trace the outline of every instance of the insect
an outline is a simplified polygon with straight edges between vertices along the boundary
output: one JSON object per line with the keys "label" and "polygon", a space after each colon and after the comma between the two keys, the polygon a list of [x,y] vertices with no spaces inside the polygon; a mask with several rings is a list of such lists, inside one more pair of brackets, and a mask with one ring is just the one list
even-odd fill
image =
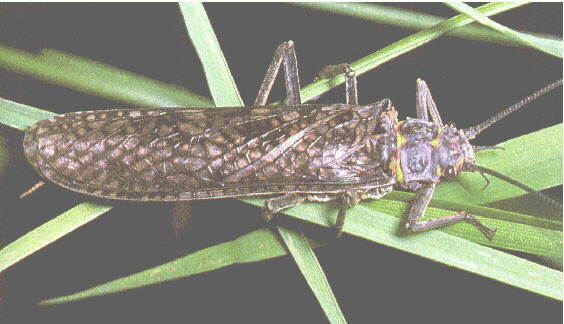
{"label": "insect", "polygon": [[[264,195],[273,196],[263,206],[263,217],[269,220],[277,213],[305,201],[341,201],[335,228],[341,236],[347,210],[362,200],[380,198],[396,187],[418,192],[407,217],[406,229],[413,232],[424,231],[463,221],[470,222],[491,240],[496,230],[486,226],[465,211],[433,219],[421,221],[436,185],[442,178],[451,178],[464,171],[476,171],[498,177],[538,195],[536,191],[498,173],[475,164],[474,151],[496,147],[474,147],[468,142],[487,127],[536,98],[562,84],[561,79],[529,96],[478,126],[462,130],[451,124],[444,125],[425,81],[417,80],[417,119],[398,121],[396,112],[390,100],[386,99],[374,104],[358,105],[355,72],[346,64],[332,66],[322,71],[323,75],[345,74],[346,104],[301,104],[298,72],[293,42],[288,41],[278,47],[264,79],[253,107],[189,108],[169,108],[87,111],[59,115],[37,123],[25,133],[24,150],[27,158],[40,175],[63,187],[84,194],[103,198],[140,201],[176,201]],[[288,106],[264,106],[282,62],[284,66]]]}

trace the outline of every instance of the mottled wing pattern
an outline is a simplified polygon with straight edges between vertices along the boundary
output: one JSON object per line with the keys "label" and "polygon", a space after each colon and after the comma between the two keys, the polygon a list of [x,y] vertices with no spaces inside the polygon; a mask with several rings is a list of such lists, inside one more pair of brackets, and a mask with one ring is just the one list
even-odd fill
{"label": "mottled wing pattern", "polygon": [[345,105],[309,105],[294,107],[258,107],[252,108],[230,107],[209,109],[177,108],[150,110],[114,110],[81,112],[59,115],[39,122],[26,133],[24,147],[26,155],[36,170],[46,178],[68,189],[95,196],[116,199],[139,200],[183,200],[213,198],[292,191],[321,192],[366,180],[349,170],[340,168],[338,158],[366,136],[366,124],[377,116],[359,116],[358,110]]}

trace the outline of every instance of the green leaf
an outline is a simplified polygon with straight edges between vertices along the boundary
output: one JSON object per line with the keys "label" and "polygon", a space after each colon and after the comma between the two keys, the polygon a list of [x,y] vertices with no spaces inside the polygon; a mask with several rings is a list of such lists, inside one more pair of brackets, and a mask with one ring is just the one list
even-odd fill
{"label": "green leaf", "polygon": [[170,85],[127,71],[121,70],[111,66],[73,55],[52,50],[43,50],[38,54],[33,54],[0,45],[0,66],[18,73],[88,94],[135,106],[150,107],[211,106],[211,100],[176,86]]}
{"label": "green leaf", "polygon": [[286,245],[305,279],[318,300],[327,317],[331,323],[347,323],[339,307],[336,299],[330,287],[329,283],[311,246],[303,232],[296,232],[281,226],[277,226],[278,230],[284,240]]}
{"label": "green leaf", "polygon": [[217,106],[244,106],[243,102],[238,92],[232,76],[229,69],[209,20],[201,3],[191,2],[182,2],[179,4],[185,22],[188,33],[197,52],[204,69],[209,88],[216,105]]}
{"label": "green leaf", "polygon": [[[521,214],[490,208],[461,204],[455,204],[444,201],[433,201],[426,211],[424,218],[429,219],[451,214],[464,210],[479,218],[485,225],[498,229],[493,241],[486,240],[482,233],[469,224],[464,222],[443,228],[441,231],[481,244],[505,249],[550,257],[562,257],[562,222],[549,221]],[[402,216],[406,214],[414,198],[414,194],[395,192],[391,197],[368,202],[362,205],[374,210],[375,214],[380,212],[395,216],[404,224],[406,219]],[[379,222],[376,218],[374,226]],[[400,223],[398,229],[402,227]]]}
{"label": "green leaf", "polygon": [[[563,147],[562,136],[563,132],[562,123],[498,144],[506,150],[493,150],[481,151],[476,154],[477,164],[496,170],[537,190],[541,190],[562,184],[562,168],[563,164],[562,155]],[[440,199],[471,204],[479,205],[523,195],[527,193],[521,189],[494,177],[489,177],[491,183],[486,189],[482,190],[485,182],[482,176],[477,173],[465,173],[458,176],[455,182],[443,182],[436,190],[435,197]]]}
{"label": "green leaf", "polygon": [[[382,64],[425,44],[457,28],[464,26],[473,22],[474,20],[464,15],[459,15],[437,24],[431,28],[426,29],[401,40],[350,64],[351,68],[356,72],[357,76],[374,69]],[[301,97],[304,102],[320,95],[344,83],[344,79],[341,75],[330,79],[321,79],[301,89]],[[476,9],[486,15],[491,15],[505,11],[523,5],[518,3],[490,3]]]}
{"label": "green leaf", "polygon": [[[436,230],[414,235],[402,235],[403,221],[394,216],[383,213],[362,204],[349,210],[345,226],[346,232],[366,239],[417,255],[454,267],[461,269],[528,290],[553,298],[562,299],[563,284],[561,272],[542,266],[518,257]],[[334,224],[334,215],[327,219],[327,213],[320,212],[327,208],[321,205],[303,204],[290,209],[287,214],[322,225]],[[562,246],[561,234],[560,240],[550,244]],[[517,237],[523,233],[512,233],[511,237]],[[458,224],[462,226],[472,227],[467,224]],[[311,211],[317,207],[317,213]],[[260,200],[253,203],[260,204]],[[377,201],[372,204],[381,203]]]}
{"label": "green leaf", "polygon": [[479,11],[461,2],[446,2],[445,4],[457,11],[465,14],[482,24],[496,30],[517,42],[518,42],[557,57],[562,58],[563,52],[563,45],[561,40],[559,41],[550,39],[546,39],[518,32],[504,26],[490,19]]}
{"label": "green leaf", "polygon": [[8,245],[0,251],[0,272],[1,272],[33,253],[89,222],[111,209],[111,207],[92,203],[82,203],[24,235]]}
{"label": "green leaf", "polygon": [[[189,35],[200,57],[212,95],[216,104],[220,106],[242,106],[243,104],[224,57],[202,4],[198,3],[181,3],[180,5],[185,21]],[[302,234],[287,230],[282,227],[277,227],[289,250],[328,318],[332,322],[345,322],[344,318],[323,272],[310,245]]]}
{"label": "green leaf", "polygon": [[[71,295],[55,298],[42,302],[42,304],[52,304],[68,302],[86,298],[120,292],[168,281],[178,279],[197,274],[204,273],[236,264],[261,261],[282,256],[288,253],[283,244],[278,240],[276,235],[267,229],[261,229],[242,236],[237,239],[206,248],[186,256],[150,269],[91,288]],[[320,245],[316,243],[311,242],[311,244]]]}
{"label": "green leaf", "polygon": [[1,98],[0,99],[0,122],[4,124],[22,131],[30,127],[39,120],[45,119],[55,115],[56,114],[33,107],[14,102]]}
{"label": "green leaf", "polygon": [[[562,282],[561,273],[546,268],[538,265],[533,265],[519,258],[510,257],[507,261],[501,252],[482,246],[480,250],[473,249],[476,244],[470,242],[465,238],[470,238],[477,242],[486,241],[476,230],[467,224],[459,224],[443,230],[448,233],[459,230],[464,233],[464,240],[458,241],[451,241],[448,234],[437,231],[411,236],[397,236],[396,230],[402,227],[402,222],[398,220],[399,215],[404,215],[407,204],[400,199],[392,200],[381,199],[370,203],[364,203],[350,211],[360,216],[352,216],[352,222],[348,218],[345,230],[357,235],[371,239],[380,235],[384,235],[379,241],[393,241],[396,235],[398,241],[395,246],[400,249],[407,250],[412,253],[429,257],[424,248],[432,250],[436,248],[439,255],[437,261],[471,271],[474,267],[478,269],[477,273],[555,298],[561,298]],[[540,241],[526,247],[531,251],[538,248],[541,255],[556,254],[562,247],[561,231],[556,231],[552,228],[559,223],[537,224],[535,220],[528,218],[524,215],[506,214],[499,210],[496,215],[500,215],[501,219],[510,219],[515,217],[529,226],[552,230],[544,232],[528,227],[517,228],[513,231],[505,232],[503,223],[499,223],[497,219],[487,220],[488,225],[498,226],[500,230],[493,244],[497,244],[497,239],[501,234],[502,241],[508,241],[502,244],[509,244],[509,241],[524,234],[527,238],[524,244],[528,244],[536,237],[549,240],[543,246]],[[365,59],[365,61],[359,60],[356,64],[369,68],[373,68],[384,62],[421,45],[423,41],[433,39],[445,30],[453,27],[454,20],[448,19],[445,26],[434,28],[432,33],[415,34],[419,37],[413,37],[403,42],[399,42],[373,54]],[[304,213],[309,213],[311,217],[319,217],[318,223],[333,227],[335,211],[335,205],[304,204],[288,212],[292,214],[303,209]],[[499,4],[495,3],[480,8],[489,14],[509,9],[517,4]],[[386,208],[404,211],[390,216],[379,210],[373,211],[372,205],[379,206],[389,204]],[[338,85],[343,82],[331,80],[317,82],[331,84],[325,89],[321,89],[320,93]],[[450,209],[446,208],[430,208],[428,213],[442,215]],[[458,254],[465,253],[466,249],[470,249],[473,258],[468,261]],[[366,219],[376,221],[367,228],[363,227]],[[242,246],[228,245],[229,249],[244,250]],[[539,181],[545,184],[552,180],[547,178],[539,179]],[[479,255],[487,255],[485,262],[480,262]],[[30,68],[34,74],[41,76],[42,72]],[[26,64],[21,64],[17,67],[27,73],[25,69]],[[452,245],[454,250],[445,249],[442,245]],[[521,163],[521,159],[513,160],[516,167]],[[264,256],[257,253],[256,260],[261,260]],[[506,267],[501,266],[497,262],[508,262]],[[478,158],[479,164],[487,165],[482,163],[482,154]],[[557,173],[561,175],[561,169],[549,172]],[[470,22],[469,17],[457,22],[466,21]],[[29,65],[33,66],[37,62],[29,61]],[[473,188],[482,188],[483,181],[478,186]],[[41,56],[32,58],[41,61]],[[3,61],[4,55],[0,55],[0,61]],[[547,247],[547,252],[543,251],[543,247]],[[51,80],[50,77],[43,77],[47,80]],[[480,211],[477,216],[483,217]],[[498,154],[499,150],[491,152]],[[425,241],[418,241],[425,237]],[[48,65],[42,68],[49,69]],[[433,200],[432,206],[437,203]],[[559,150],[561,156],[561,143]],[[262,200],[257,203],[262,205]],[[84,72],[89,71],[85,67]],[[522,248],[517,246],[517,250]],[[522,277],[521,282],[518,277]],[[461,210],[456,208],[452,210]],[[466,266],[457,266],[461,264]],[[158,84],[155,89],[159,88]]]}
{"label": "green leaf", "polygon": [[[331,13],[360,19],[376,23],[410,29],[422,30],[433,26],[445,20],[445,18],[399,8],[392,7],[370,3],[330,2],[293,2],[288,4],[329,12]],[[494,43],[507,46],[528,46],[514,40],[514,39],[491,29],[477,25],[468,25],[449,32],[447,36],[453,36],[477,41]],[[523,34],[561,42],[561,38],[553,35],[525,33],[521,32]],[[519,3],[520,6],[527,3]]]}
{"label": "green leaf", "polygon": [[[411,235],[398,233],[402,223],[401,217],[393,216],[372,207],[379,206],[383,210],[391,210],[384,205],[388,204],[393,209],[406,208],[409,204],[387,199],[381,199],[369,204],[362,204],[349,210],[344,230],[354,235],[459,268],[557,299],[562,299],[562,276],[560,272],[545,267],[500,251],[495,250],[443,232],[450,231],[455,227],[470,226],[467,224],[454,225],[446,229]],[[260,261],[284,255],[288,253],[270,230],[263,229],[249,233],[237,239],[204,249],[168,263],[73,294],[44,301],[44,305],[68,302],[90,297],[115,293],[207,272],[234,264]],[[302,204],[289,210],[287,214],[324,226],[332,227],[334,223],[335,208],[331,208],[324,204]],[[260,199],[247,199],[247,201],[260,206],[264,201]],[[559,242],[550,242],[556,248],[562,248],[561,234]],[[445,212],[431,207],[428,211],[433,214]],[[511,234],[505,239],[512,240],[520,236]],[[320,245],[313,242],[308,242],[315,247]]]}

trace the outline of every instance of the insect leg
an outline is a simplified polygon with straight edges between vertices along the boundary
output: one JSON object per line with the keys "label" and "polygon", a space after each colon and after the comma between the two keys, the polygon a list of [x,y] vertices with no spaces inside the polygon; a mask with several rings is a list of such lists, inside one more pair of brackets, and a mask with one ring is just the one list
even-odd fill
{"label": "insect leg", "polygon": [[406,226],[409,231],[416,232],[426,231],[432,229],[456,223],[462,221],[466,221],[475,226],[491,241],[496,231],[496,228],[491,229],[481,224],[477,218],[463,211],[450,215],[440,217],[423,221],[420,221],[421,216],[423,215],[430,201],[435,188],[435,183],[430,183],[421,189],[420,189],[410,209]]}
{"label": "insect leg", "polygon": [[350,190],[343,192],[340,206],[336,221],[337,238],[341,238],[344,225],[346,215],[346,211],[360,202],[360,197],[357,191]]}
{"label": "insect leg", "polygon": [[332,65],[324,67],[319,73],[316,80],[326,78],[332,78],[338,75],[343,74],[345,75],[346,99],[346,104],[358,105],[357,83],[355,70],[352,69],[348,63],[341,63],[343,64]]}
{"label": "insect leg", "polygon": [[301,104],[299,80],[297,62],[294,47],[292,40],[279,45],[275,52],[271,63],[268,69],[260,88],[259,92],[255,101],[255,106],[263,106],[265,105],[279,70],[281,63],[284,62],[285,79],[288,102],[291,105]]}
{"label": "insect leg", "polygon": [[272,220],[273,216],[277,213],[285,209],[295,206],[303,201],[307,198],[305,196],[295,193],[291,192],[285,194],[282,196],[270,199],[265,202],[265,205],[262,210],[262,215],[265,220],[268,221]]}
{"label": "insect leg", "polygon": [[350,68],[347,63],[347,71],[345,74],[346,96],[346,104],[358,105],[358,98],[357,87],[356,72]]}
{"label": "insect leg", "polygon": [[425,81],[419,79],[417,80],[416,99],[416,103],[417,115],[418,119],[429,120],[428,116],[427,111],[431,114],[432,120],[436,123],[443,125],[442,121],[435,103],[432,97],[429,89]]}

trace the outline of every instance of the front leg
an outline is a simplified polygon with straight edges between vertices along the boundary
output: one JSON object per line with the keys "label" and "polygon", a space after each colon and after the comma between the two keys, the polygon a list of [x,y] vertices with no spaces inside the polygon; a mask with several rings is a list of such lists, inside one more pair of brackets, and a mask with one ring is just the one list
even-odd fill
{"label": "front leg", "polygon": [[464,211],[454,214],[440,217],[423,221],[419,220],[424,214],[430,201],[435,188],[435,184],[431,182],[420,189],[410,209],[406,226],[407,230],[414,232],[420,232],[445,226],[462,221],[466,221],[477,227],[490,241],[493,237],[496,231],[496,228],[491,229],[480,223],[478,219]]}
{"label": "front leg", "polygon": [[433,99],[429,89],[425,81],[418,79],[417,81],[416,100],[417,118],[429,121],[428,112],[430,112],[433,122],[443,125],[442,121],[435,103]]}

